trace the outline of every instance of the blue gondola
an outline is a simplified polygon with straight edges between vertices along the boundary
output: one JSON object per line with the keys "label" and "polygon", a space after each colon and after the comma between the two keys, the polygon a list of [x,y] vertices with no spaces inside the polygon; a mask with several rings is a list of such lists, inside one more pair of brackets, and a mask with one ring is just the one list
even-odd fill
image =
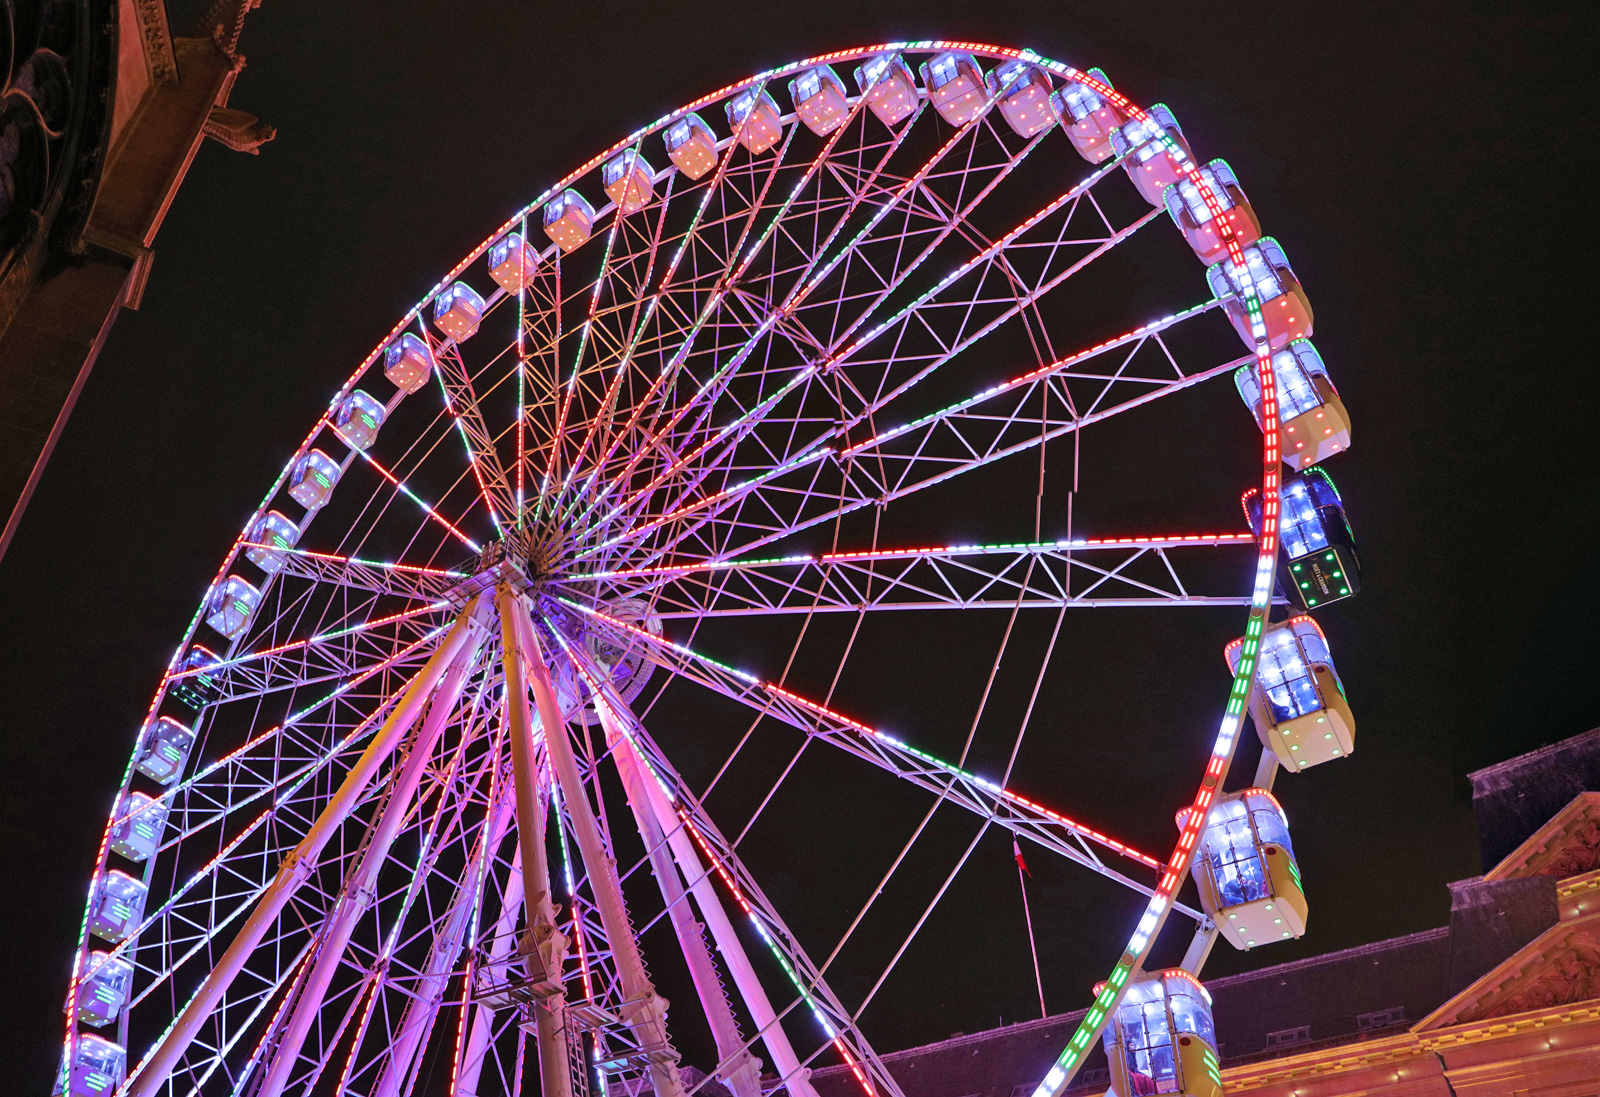
{"label": "blue gondola", "polygon": [[[1125,1095],[1175,1094],[1179,1097],[1223,1097],[1210,995],[1190,973],[1176,968],[1130,982],[1123,1000],[1105,1027],[1103,1039],[1115,1093]],[[1104,986],[1096,987],[1097,996]]]}
{"label": "blue gondola", "polygon": [[[1329,475],[1317,466],[1284,478],[1280,492],[1280,564],[1278,570],[1278,590],[1304,609],[1312,609],[1360,592],[1360,564],[1353,534],[1340,496]],[[1259,487],[1245,492],[1241,501],[1251,529],[1259,540],[1262,530],[1262,508]]]}

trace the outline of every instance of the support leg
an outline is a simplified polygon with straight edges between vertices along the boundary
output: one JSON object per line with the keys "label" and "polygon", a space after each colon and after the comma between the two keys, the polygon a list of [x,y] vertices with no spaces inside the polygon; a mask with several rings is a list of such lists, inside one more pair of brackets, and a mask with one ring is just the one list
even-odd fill
{"label": "support leg", "polygon": [[1269,748],[1263,745],[1262,753],[1259,760],[1254,780],[1254,787],[1271,791],[1276,775],[1280,768],[1280,763],[1275,753]]}
{"label": "support leg", "polygon": [[[547,804],[541,801],[533,759],[533,738],[524,670],[527,662],[518,634],[515,612],[521,603],[511,588],[502,586],[497,593],[505,672],[505,701],[514,779],[518,841],[528,927],[521,946],[531,981],[551,991],[534,1008],[542,1097],[570,1097],[572,1090],[567,1044],[565,997],[561,990],[567,940],[557,927],[552,901],[546,841]],[[550,740],[560,735],[549,733],[550,723],[545,723],[548,755]]]}
{"label": "support leg", "polygon": [[650,1050],[650,1073],[656,1097],[685,1097],[677,1067],[678,1055],[670,1043],[666,1023],[666,1001],[657,994],[647,974],[627,913],[614,863],[609,854],[583,782],[532,621],[521,598],[512,597],[501,603],[514,612],[531,685],[545,731],[546,753],[573,822],[573,831],[595,894],[598,909],[627,1000],[622,1012],[641,1047]]}
{"label": "support leg", "polygon": [[707,1021],[711,1028],[719,1058],[719,1073],[736,1097],[760,1097],[760,1060],[749,1054],[703,936],[705,927],[694,918],[678,868],[669,849],[664,829],[650,802],[645,782],[655,781],[642,767],[627,738],[618,730],[617,719],[604,703],[596,705],[610,751],[621,775],[631,809],[650,858],[652,873],[656,878]]}
{"label": "support leg", "polygon": [[[756,1027],[776,1071],[792,1097],[818,1097],[809,1080],[809,1072],[801,1064],[786,1035],[716,891],[710,873],[677,816],[665,790],[652,778],[640,783],[645,798],[667,840],[669,848],[698,905],[715,944]],[[600,706],[602,717],[612,717],[619,734],[632,729],[631,714],[612,698],[615,708]],[[647,776],[632,737],[623,733],[617,749],[626,753],[639,771]]]}
{"label": "support leg", "polygon": [[287,903],[312,872],[323,849],[364,793],[380,768],[420,714],[423,705],[476,626],[471,621],[479,603],[468,604],[421,671],[415,677],[310,830],[285,860],[244,925],[129,1085],[127,1097],[151,1097],[163,1087],[173,1069]]}

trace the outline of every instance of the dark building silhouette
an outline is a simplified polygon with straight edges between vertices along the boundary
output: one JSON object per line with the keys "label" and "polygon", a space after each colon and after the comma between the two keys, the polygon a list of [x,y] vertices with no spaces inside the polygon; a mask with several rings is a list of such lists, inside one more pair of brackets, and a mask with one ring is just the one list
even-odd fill
{"label": "dark building silhouette", "polygon": [[261,0],[217,0],[187,36],[173,37],[162,0],[13,0],[0,8],[0,21],[10,14],[10,43],[0,40],[0,310],[0,554],[2,557],[111,326],[122,308],[137,308],[151,268],[155,235],[200,145],[208,136],[238,151],[254,152],[274,130],[226,104],[244,61],[237,47],[245,16]]}

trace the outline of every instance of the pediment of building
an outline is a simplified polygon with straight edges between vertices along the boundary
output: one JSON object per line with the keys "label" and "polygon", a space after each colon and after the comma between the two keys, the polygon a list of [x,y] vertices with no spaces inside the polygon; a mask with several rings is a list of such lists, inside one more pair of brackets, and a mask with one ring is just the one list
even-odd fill
{"label": "pediment of building", "polygon": [[1560,922],[1523,947],[1418,1023],[1414,1031],[1422,1033],[1447,1027],[1571,1005],[1592,1000],[1600,1001],[1600,912]]}
{"label": "pediment of building", "polygon": [[1541,876],[1571,877],[1600,869],[1600,792],[1584,792],[1579,794],[1537,831],[1485,875],[1486,880],[1495,880]]}

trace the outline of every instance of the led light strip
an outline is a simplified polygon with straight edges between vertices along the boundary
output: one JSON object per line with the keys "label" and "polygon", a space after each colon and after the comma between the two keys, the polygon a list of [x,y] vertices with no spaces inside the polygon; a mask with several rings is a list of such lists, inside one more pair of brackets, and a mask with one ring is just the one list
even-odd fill
{"label": "led light strip", "polygon": [[579,573],[556,577],[562,581],[578,581],[687,575],[697,572],[750,569],[763,567],[873,560],[897,560],[944,556],[962,556],[1017,552],[1036,553],[1069,550],[1078,551],[1138,548],[1159,549],[1182,547],[1220,547],[1254,544],[1254,535],[1249,533],[1224,534],[1180,534],[1111,538],[1063,539],[1054,541],[955,545],[936,547],[870,550],[722,561]]}
{"label": "led light strip", "polygon": [[239,547],[247,549],[256,548],[335,563],[346,563],[410,573],[456,578],[470,578],[470,573],[458,571],[403,564],[395,562],[369,560],[357,557],[312,551],[291,546],[283,546],[246,541],[241,541]]}
{"label": "led light strip", "polygon": [[363,449],[357,448],[351,443],[330,423],[329,428],[357,454],[398,490],[416,503],[434,520],[442,525],[475,552],[482,553],[482,547],[463,533],[454,525],[447,520],[432,506],[419,497],[400,479]]}
{"label": "led light strip", "polygon": [[[1164,873],[1120,959],[1066,1047],[1031,1097],[1059,1097],[1085,1059],[1089,1048],[1123,998],[1130,978],[1139,972],[1172,905],[1181,882],[1193,862],[1199,834],[1212,800],[1227,774],[1258,662],[1260,638],[1269,612],[1277,552],[1279,491],[1279,419],[1275,387],[1260,300],[1242,257],[1242,248],[1211,186],[1181,148],[1164,131],[1156,139],[1187,168],[1187,176],[1207,203],[1239,277],[1255,343],[1256,366],[1262,393],[1263,467],[1263,531],[1259,540],[1255,582],[1244,641],[1226,707],[1202,781],[1193,798],[1178,841]],[[1136,120],[1148,121],[1148,115],[1101,81],[1023,50],[1019,55],[1086,86]]]}

